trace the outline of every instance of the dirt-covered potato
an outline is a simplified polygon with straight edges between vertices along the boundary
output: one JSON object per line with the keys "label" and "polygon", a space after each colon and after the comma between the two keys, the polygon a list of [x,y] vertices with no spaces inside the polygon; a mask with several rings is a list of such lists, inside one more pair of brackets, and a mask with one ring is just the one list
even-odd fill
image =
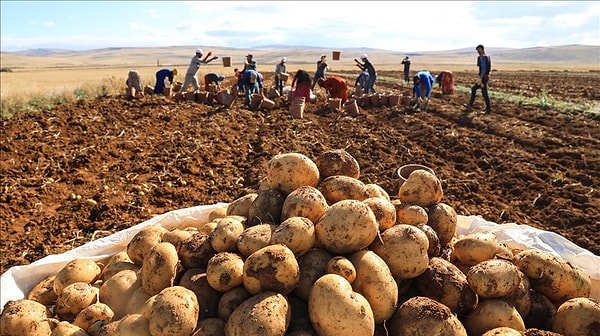
{"label": "dirt-covered potato", "polygon": [[325,178],[318,186],[319,191],[323,194],[329,205],[330,205],[343,200],[356,200],[361,201],[369,197],[366,191],[366,187],[364,183],[358,179],[342,175],[336,175]]}
{"label": "dirt-covered potato", "polygon": [[93,324],[90,329],[91,329],[90,335],[95,336],[109,336],[118,335],[117,330],[120,320],[116,320],[111,322],[107,323],[104,321],[98,321]]}
{"label": "dirt-covered potato", "polygon": [[155,336],[150,332],[149,325],[149,319],[141,314],[128,314],[118,321],[117,326],[115,331],[116,335],[121,336]]}
{"label": "dirt-covered potato", "polygon": [[569,299],[558,307],[552,326],[552,331],[569,336],[581,336],[596,335],[600,334],[600,303],[583,297]]}
{"label": "dirt-covered potato", "polygon": [[179,280],[178,285],[188,289],[195,293],[199,304],[200,309],[199,313],[200,319],[214,317],[218,317],[218,305],[222,295],[222,293],[212,288],[208,282],[206,271],[205,269],[198,268],[194,268],[186,271],[182,274]]}
{"label": "dirt-covered potato", "polygon": [[245,288],[243,285],[238,287],[234,288],[227,292],[223,293],[218,302],[217,309],[218,307],[218,317],[222,319],[223,321],[227,321],[232,312],[244,301],[252,296]]}
{"label": "dirt-covered potato", "polygon": [[394,315],[389,322],[389,336],[420,335],[437,335],[468,336],[464,327],[456,316],[448,307],[430,298],[419,296],[415,296],[402,303]]}
{"label": "dirt-covered potato", "polygon": [[476,292],[479,297],[484,299],[493,298],[501,298],[508,294],[517,288],[520,282],[519,273],[519,269],[509,261],[498,259],[490,259],[472,266],[466,276],[470,287]]}
{"label": "dirt-covered potato", "polygon": [[73,322],[73,324],[88,332],[89,329],[94,322],[102,320],[102,321],[111,322],[114,316],[114,313],[111,308],[107,305],[101,302],[97,302],[86,307],[78,313]]}
{"label": "dirt-covered potato", "polygon": [[245,228],[243,222],[237,218],[228,216],[218,221],[216,226],[209,236],[211,245],[216,252],[237,252],[237,244],[240,237]]}
{"label": "dirt-covered potato", "polygon": [[426,209],[418,205],[398,202],[395,202],[396,216],[396,224],[405,224],[417,226],[418,225],[425,225],[428,221],[428,215]]}
{"label": "dirt-covered potato", "polygon": [[[326,273],[337,274],[343,277],[347,280],[352,284],[356,278],[356,269],[354,265],[350,260],[343,256],[336,256],[331,258],[327,264]],[[301,266],[301,273],[302,271],[302,264]]]}
{"label": "dirt-covered potato", "polygon": [[204,234],[208,236],[216,228],[217,224],[217,222],[216,221],[212,221],[202,225],[199,227],[197,232],[193,232],[192,234],[200,233]]}
{"label": "dirt-covered potato", "polygon": [[269,160],[267,164],[267,182],[270,189],[278,189],[286,196],[294,190],[302,186],[308,186],[317,187],[320,181],[320,176],[318,168],[315,162],[303,154],[297,153],[284,153],[276,155]]}
{"label": "dirt-covered potato", "polygon": [[325,212],[315,225],[315,231],[318,242],[329,251],[333,253],[340,254],[351,253],[365,248],[371,244],[377,235],[379,231],[378,223],[373,212],[368,205],[361,201],[357,200],[342,200],[330,206]]}
{"label": "dirt-covered potato", "polygon": [[198,323],[196,330],[191,336],[225,336],[225,321],[219,318],[208,318],[206,319],[201,319]]}
{"label": "dirt-covered potato", "polygon": [[372,309],[366,298],[362,295],[353,291],[351,284],[344,278],[336,274],[325,274],[315,282],[309,294],[308,303],[309,316],[314,329],[321,336],[329,336],[344,335],[348,336],[373,335],[375,328],[375,322]]}
{"label": "dirt-covered potato", "polygon": [[519,283],[517,287],[512,291],[502,298],[513,305],[524,319],[528,316],[531,308],[531,301],[532,303],[530,281],[524,273],[518,270]]}
{"label": "dirt-covered potato", "polygon": [[126,250],[129,257],[135,264],[142,266],[143,260],[153,246],[161,242],[163,234],[169,230],[159,225],[154,225],[152,226],[148,226],[143,228],[134,235],[129,242]]}
{"label": "dirt-covered potato", "polygon": [[227,207],[220,207],[216,208],[210,212],[208,216],[208,220],[209,222],[214,220],[218,218],[222,218],[227,216],[227,208],[229,205],[228,203]]}
{"label": "dirt-covered potato", "polygon": [[60,269],[56,275],[53,285],[54,292],[59,296],[64,288],[71,284],[78,282],[82,282],[92,284],[98,279],[102,271],[99,265],[94,260],[88,259],[75,259],[68,262],[65,266]]}
{"label": "dirt-covered potato", "polygon": [[356,159],[344,149],[333,149],[322,152],[315,161],[320,173],[322,180],[330,176],[341,175],[352,177],[358,179],[360,176],[360,168]]}
{"label": "dirt-covered potato", "polygon": [[77,282],[69,285],[62,290],[58,296],[54,309],[54,313],[59,316],[61,320],[72,322],[79,313],[85,308],[97,302],[98,302],[99,289],[85,282]]}
{"label": "dirt-covered potato", "polygon": [[243,284],[243,276],[244,260],[239,254],[228,252],[219,252],[210,259],[207,266],[206,274],[209,285],[214,289],[220,292],[226,292],[234,288]]}
{"label": "dirt-covered potato", "polygon": [[152,247],[144,259],[141,271],[141,280],[142,286],[149,295],[154,295],[168,287],[173,286],[179,265],[179,261],[176,248],[171,243],[162,242]]}
{"label": "dirt-covered potato", "polygon": [[102,280],[102,282],[106,282],[111,277],[117,273],[123,270],[129,270],[138,271],[141,267],[133,262],[129,257],[128,253],[124,251],[123,252],[119,252],[113,255],[102,269],[100,276],[100,280]]}
{"label": "dirt-covered potato", "polygon": [[444,259],[437,257],[430,258],[426,271],[416,278],[416,284],[421,294],[439,302],[445,305],[454,313],[461,314],[465,314],[473,310],[477,304],[478,298],[475,292],[469,287],[466,276],[452,263]]}
{"label": "dirt-covered potato", "polygon": [[284,201],[281,212],[281,221],[291,217],[304,217],[309,219],[314,223],[320,218],[328,207],[327,201],[319,189],[311,186],[303,186],[296,189],[289,194],[287,196]]}
{"label": "dirt-covered potato", "polygon": [[396,209],[393,203],[386,199],[381,197],[370,197],[362,201],[370,207],[374,214],[379,226],[379,230],[383,231],[387,229],[396,224]]}
{"label": "dirt-covered potato", "polygon": [[297,287],[293,290],[293,294],[297,296],[304,301],[308,300],[310,290],[315,281],[322,276],[327,273],[327,266],[329,261],[335,256],[326,250],[321,248],[314,248],[299,259],[300,275]]}
{"label": "dirt-covered potato", "polygon": [[229,203],[226,212],[227,216],[233,215],[237,215],[241,216],[248,217],[249,210],[251,206],[253,201],[258,197],[258,193],[249,193],[236,199]]}
{"label": "dirt-covered potato", "polygon": [[551,301],[544,295],[532,289],[530,293],[531,303],[529,314],[523,319],[527,328],[535,328],[545,330],[552,330],[552,323],[555,317],[557,309]]}
{"label": "dirt-covered potato", "polygon": [[531,287],[535,290],[545,295],[556,304],[560,304],[572,298],[583,297],[589,297],[591,293],[591,278],[579,267],[551,253],[540,250],[530,249],[518,253],[514,258],[513,262],[530,280]]}
{"label": "dirt-covered potato", "polygon": [[274,224],[260,224],[250,227],[246,228],[240,235],[239,239],[237,243],[237,248],[241,254],[245,257],[247,257],[258,250],[269,245],[271,240],[272,234],[278,226]]}
{"label": "dirt-covered potato", "polygon": [[275,189],[267,189],[258,192],[258,196],[254,200],[251,205],[248,212],[247,223],[248,226],[252,226],[264,223],[268,223],[279,224],[281,221],[281,215],[282,207],[286,197],[283,196],[281,192]]}
{"label": "dirt-covered potato", "polygon": [[498,242],[495,236],[490,233],[475,233],[459,238],[453,245],[453,256],[463,265],[468,266],[472,266],[487,260],[494,259],[499,250]]}
{"label": "dirt-covered potato", "polygon": [[394,277],[401,279],[407,279],[414,278],[420,275],[427,269],[429,262],[429,258],[427,253],[429,246],[429,242],[426,234],[420,229],[412,225],[398,224],[380,233],[380,239],[375,239],[369,248],[380,256],[386,263],[389,267]]}
{"label": "dirt-covered potato", "polygon": [[266,291],[255,295],[242,302],[232,313],[228,319],[225,326],[225,334],[229,336],[279,336],[284,335],[289,325],[291,317],[291,308],[285,296],[280,293],[271,291]]}
{"label": "dirt-covered potato", "polygon": [[196,295],[190,290],[181,286],[172,286],[164,289],[158,293],[151,307],[148,320],[150,333],[155,336],[159,335],[182,336],[187,336],[192,334],[196,327],[199,315],[199,307]]}
{"label": "dirt-covered potato", "polygon": [[50,274],[35,285],[29,292],[26,298],[40,303],[46,306],[54,305],[58,296],[54,291],[54,281],[57,274]]}
{"label": "dirt-covered potato", "polygon": [[88,333],[82,328],[67,321],[59,321],[56,325],[52,330],[51,336],[88,336]]}
{"label": "dirt-covered potato", "polygon": [[314,225],[308,218],[302,217],[290,217],[282,222],[273,232],[271,237],[270,244],[282,244],[286,246],[298,257],[303,255],[310,250],[314,246],[316,239]]}
{"label": "dirt-covered potato", "polygon": [[442,247],[448,244],[456,234],[457,218],[457,214],[454,208],[446,203],[441,202],[428,207],[428,220],[427,225],[431,226],[436,232],[440,240]]}
{"label": "dirt-covered potato", "polygon": [[9,300],[4,306],[0,318],[0,332],[2,336],[21,336],[25,335],[38,336],[46,336],[51,334],[51,325],[50,320],[51,314],[48,308],[39,302],[27,299],[20,299],[18,300]]}
{"label": "dirt-covered potato", "polygon": [[414,170],[409,176],[405,182],[400,186],[397,197],[403,203],[414,204],[426,208],[440,202],[443,196],[443,192],[441,182],[437,176],[426,170]]}
{"label": "dirt-covered potato", "polygon": [[141,285],[141,281],[138,281],[139,285],[134,287],[126,303],[125,313],[130,314],[140,314],[142,313],[148,299],[151,297]]}
{"label": "dirt-covered potato", "polygon": [[388,193],[384,188],[377,184],[373,183],[366,183],[365,186],[366,191],[369,198],[374,197],[380,197],[386,199],[387,201],[391,201],[391,199]]}
{"label": "dirt-covered potato", "polygon": [[[193,232],[189,230],[177,229],[178,228],[167,231],[163,234],[162,238],[162,242],[165,242],[170,243],[176,247],[178,247],[181,242],[187,239],[192,236],[195,232]],[[197,230],[195,227],[196,231],[197,233]]]}
{"label": "dirt-covered potato", "polygon": [[473,311],[467,315],[463,323],[469,335],[480,335],[495,328],[502,327],[508,327],[523,332],[525,329],[524,321],[514,306],[502,299],[488,299],[480,301]]}
{"label": "dirt-covered potato", "polygon": [[285,295],[291,293],[298,283],[299,279],[299,265],[292,251],[287,246],[280,244],[263,247],[245,259],[243,270],[243,284],[247,291],[254,295],[266,291],[276,291]]}
{"label": "dirt-covered potato", "polygon": [[427,252],[429,257],[435,257],[440,256],[442,249],[439,239],[436,232],[428,225],[424,224],[422,225],[418,225],[417,227],[423,231],[427,236],[429,243],[429,247]]}
{"label": "dirt-covered potato", "polygon": [[196,233],[187,239],[181,242],[182,243],[178,246],[177,253],[181,264],[185,269],[200,268],[206,268],[208,261],[216,252],[213,248],[210,239],[208,235],[201,233]]}
{"label": "dirt-covered potato", "polygon": [[396,310],[398,301],[398,287],[393,277],[389,268],[383,259],[373,252],[368,250],[363,250],[351,254],[349,258],[356,270],[356,278],[352,283],[352,287],[354,291],[364,296],[370,304],[372,310],[375,323],[381,323],[389,319]]}
{"label": "dirt-covered potato", "polygon": [[118,320],[127,313],[127,301],[138,288],[141,288],[141,281],[139,278],[139,273],[132,270],[123,270],[114,275],[100,286],[99,291],[99,296],[100,302],[104,303],[109,306],[114,313],[114,319]]}
{"label": "dirt-covered potato", "polygon": [[481,335],[482,336],[521,336],[524,334],[523,333],[514,329],[507,327],[499,327],[488,331]]}

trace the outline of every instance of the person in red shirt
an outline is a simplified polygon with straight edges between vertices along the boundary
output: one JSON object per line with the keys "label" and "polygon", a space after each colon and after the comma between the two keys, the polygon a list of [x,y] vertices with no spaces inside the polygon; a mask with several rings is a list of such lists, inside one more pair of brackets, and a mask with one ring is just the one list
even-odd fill
{"label": "person in red shirt", "polygon": [[326,90],[330,98],[339,98],[342,100],[342,104],[348,100],[348,86],[346,80],[340,77],[336,76],[330,76],[325,79],[321,78],[318,81],[319,85]]}

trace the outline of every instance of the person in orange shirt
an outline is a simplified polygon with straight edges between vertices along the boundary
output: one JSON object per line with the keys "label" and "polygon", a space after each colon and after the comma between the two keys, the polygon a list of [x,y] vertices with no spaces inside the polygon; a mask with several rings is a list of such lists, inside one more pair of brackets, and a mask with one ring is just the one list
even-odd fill
{"label": "person in orange shirt", "polygon": [[318,81],[319,85],[326,90],[330,98],[339,98],[342,100],[342,104],[348,100],[348,86],[346,80],[340,77],[336,76],[330,76],[325,79],[321,78]]}

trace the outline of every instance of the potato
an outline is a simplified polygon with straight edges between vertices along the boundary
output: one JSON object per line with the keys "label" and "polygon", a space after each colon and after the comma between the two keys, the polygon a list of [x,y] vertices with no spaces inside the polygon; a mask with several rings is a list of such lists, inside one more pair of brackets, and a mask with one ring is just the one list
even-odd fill
{"label": "potato", "polygon": [[173,286],[179,265],[179,261],[177,252],[174,246],[170,243],[162,242],[152,247],[144,259],[141,271],[141,280],[142,286],[149,295],[154,295],[168,287]]}
{"label": "potato", "polygon": [[274,224],[261,224],[246,228],[241,234],[239,239],[237,243],[237,248],[243,256],[247,257],[258,250],[269,245],[271,240],[272,234],[278,226]]}
{"label": "potato", "polygon": [[243,223],[238,218],[232,217],[226,217],[218,221],[216,228],[209,234],[211,245],[216,252],[233,252],[237,251],[237,243],[241,235],[245,228]]}
{"label": "potato", "polygon": [[386,199],[387,201],[391,201],[391,199],[389,195],[385,189],[377,184],[371,183],[366,183],[365,186],[366,191],[369,198],[376,197],[378,197]]}
{"label": "potato", "polygon": [[530,282],[526,275],[518,269],[519,285],[512,291],[508,294],[503,297],[503,299],[513,305],[524,319],[528,316],[530,311],[532,302],[531,295],[531,289]]}
{"label": "potato", "polygon": [[125,310],[124,310],[126,314],[141,314],[144,308],[147,301],[151,296],[141,285],[141,281],[139,281],[139,286],[135,286],[132,291],[129,297],[125,306]]}
{"label": "potato", "polygon": [[384,198],[380,197],[371,197],[362,201],[368,205],[373,212],[377,221],[380,231],[383,231],[387,229],[396,224],[396,217],[397,215],[395,206],[388,200]]}
{"label": "potato", "polygon": [[[308,335],[312,336],[316,334],[313,329],[309,314],[308,307],[308,303],[294,295],[290,295],[286,297],[291,307],[292,315],[291,319],[290,324],[287,331],[286,336],[293,335]],[[301,334],[300,331],[311,332],[307,334]]]}
{"label": "potato", "polygon": [[[165,232],[162,237],[162,242],[165,242],[170,243],[176,247],[178,247],[181,242],[187,239],[192,236],[195,232],[178,229],[172,229],[172,230]],[[192,228],[196,230],[198,229],[194,228]]]}
{"label": "potato", "polygon": [[343,200],[355,200],[362,201],[369,197],[367,193],[365,184],[360,180],[350,177],[341,175],[326,177],[318,186],[318,188],[325,198],[330,206],[331,205]]}
{"label": "potato", "polygon": [[64,288],[71,284],[78,282],[93,284],[99,277],[102,270],[98,264],[94,260],[88,259],[76,259],[68,262],[65,266],[60,269],[56,275],[53,285],[54,292],[59,296]]}
{"label": "potato", "polygon": [[[345,278],[348,282],[352,284],[356,278],[356,272],[357,272],[355,267],[351,261],[345,257],[341,256],[336,256],[331,258],[327,264],[326,273],[337,274]],[[302,265],[301,267],[301,273],[302,271]]]}
{"label": "potato", "polygon": [[218,315],[223,321],[227,321],[233,311],[244,301],[252,296],[242,285],[238,287],[234,288],[227,292],[223,293],[218,303]]}
{"label": "potato", "polygon": [[583,297],[569,299],[558,307],[552,326],[552,331],[568,336],[577,336],[600,335],[600,303]]}
{"label": "potato", "polygon": [[396,224],[406,224],[415,226],[420,225],[427,224],[428,220],[428,215],[426,209],[418,205],[411,204],[405,203],[395,203],[396,217]]}
{"label": "potato", "polygon": [[404,183],[400,186],[397,197],[403,203],[418,205],[425,208],[431,206],[440,202],[443,196],[443,192],[440,180],[437,176],[426,170],[420,170],[420,169],[412,172]]}
{"label": "potato", "polygon": [[276,155],[269,160],[267,164],[267,182],[270,189],[278,189],[286,196],[296,189],[302,186],[308,186],[317,187],[320,181],[320,177],[318,168],[314,161],[302,154],[298,153],[284,153]]}
{"label": "potato", "polygon": [[488,299],[479,302],[479,303],[475,309],[467,315],[463,323],[469,335],[480,335],[495,328],[502,327],[508,327],[522,332],[526,329],[522,318],[514,306],[502,299]]}
{"label": "potato", "polygon": [[119,320],[108,323],[104,321],[98,321],[93,324],[90,329],[91,329],[90,335],[95,336],[113,336],[118,335],[117,332],[117,328],[119,324]]}
{"label": "potato", "polygon": [[308,309],[311,322],[314,328],[320,336],[328,336],[343,335],[347,336],[370,335],[374,334],[375,326],[375,322],[372,309],[366,298],[362,295],[353,291],[351,284],[344,278],[336,274],[325,274],[316,281],[310,291],[308,301]]}
{"label": "potato", "polygon": [[381,233],[381,239],[377,239],[371,244],[370,249],[380,256],[386,263],[389,267],[394,277],[401,279],[408,279],[417,277],[426,270],[429,262],[429,258],[427,254],[429,243],[427,236],[423,231],[414,226],[403,224],[397,224]]}
{"label": "potato", "polygon": [[484,336],[521,336],[524,334],[514,329],[507,327],[499,327],[488,331],[481,335]]}
{"label": "potato", "polygon": [[319,189],[311,186],[303,186],[294,190],[286,197],[282,206],[281,220],[285,220],[291,217],[304,217],[309,219],[314,224],[323,214],[328,207],[327,201]]}
{"label": "potato", "polygon": [[114,316],[114,313],[111,308],[107,305],[101,302],[97,302],[86,307],[78,313],[73,322],[73,324],[79,327],[87,332],[93,323],[100,320],[108,322],[111,322]]}
{"label": "potato", "polygon": [[88,333],[82,328],[67,321],[59,321],[56,325],[52,330],[50,336],[88,336]]}
{"label": "potato", "polygon": [[114,275],[100,286],[99,291],[99,296],[100,302],[104,303],[109,306],[114,313],[114,319],[117,320],[124,316],[127,312],[127,301],[138,288],[141,288],[141,280],[138,273],[132,270],[123,270]]}
{"label": "potato", "polygon": [[457,214],[454,208],[445,203],[438,203],[428,207],[428,220],[427,225],[431,226],[436,232],[440,240],[441,246],[446,246],[456,234],[457,218]]}
{"label": "potato", "polygon": [[289,325],[291,317],[291,308],[286,298],[280,293],[269,291],[254,295],[243,302],[232,312],[225,325],[225,334],[229,336],[280,336],[284,335]]}
{"label": "potato", "polygon": [[331,252],[338,254],[342,254],[354,252],[365,248],[371,244],[379,232],[378,224],[374,214],[367,204],[357,200],[342,200],[330,206],[325,212],[315,225],[315,231],[317,239],[325,248]]}
{"label": "potato", "polygon": [[299,265],[292,251],[287,246],[280,244],[263,247],[251,255],[245,260],[243,270],[243,283],[246,290],[252,294],[256,294],[266,291],[276,291],[285,295],[291,293],[298,283],[299,279]]}
{"label": "potato", "polygon": [[437,257],[432,257],[426,270],[421,275],[416,278],[416,284],[421,294],[445,305],[454,313],[463,315],[473,310],[476,306],[478,302],[478,297],[471,287],[469,287],[466,276],[457,267],[447,260]]}
{"label": "potato", "polygon": [[192,291],[180,286],[172,286],[164,289],[157,294],[150,313],[149,324],[150,333],[154,336],[160,335],[169,336],[190,336],[195,329],[198,320],[199,312],[198,302],[196,296]]}
{"label": "potato", "polygon": [[424,224],[416,226],[423,231],[426,235],[429,243],[429,247],[427,253],[430,258],[440,256],[442,249],[439,239],[436,232],[428,225]]}
{"label": "potato", "polygon": [[211,221],[211,222],[204,224],[198,228],[198,232],[193,233],[193,234],[197,233],[201,233],[206,235],[208,236],[216,228],[217,224],[217,222],[215,221]]}
{"label": "potato", "polygon": [[389,319],[396,310],[398,301],[398,288],[389,268],[382,258],[373,252],[367,250],[363,250],[350,254],[349,259],[356,268],[356,279],[352,282],[352,287],[354,291],[364,296],[370,304],[372,310],[375,323],[381,323]]}
{"label": "potato", "polygon": [[270,244],[282,244],[286,246],[298,257],[303,255],[309,251],[314,246],[316,239],[314,225],[308,218],[300,217],[290,217],[281,223],[273,232],[271,236]]}
{"label": "potato", "polygon": [[487,260],[494,259],[499,249],[499,246],[495,236],[492,234],[483,234],[475,233],[462,237],[455,242],[453,246],[453,254],[462,265],[468,266],[472,266]]}
{"label": "potato", "polygon": [[98,302],[99,289],[85,282],[77,282],[69,285],[62,290],[58,296],[54,310],[55,314],[59,316],[61,320],[72,322],[79,313],[85,308],[97,302]]}
{"label": "potato", "polygon": [[210,212],[208,216],[208,220],[209,222],[214,220],[218,218],[222,218],[227,216],[227,209],[229,205],[228,203],[227,207],[220,207],[215,209]]}
{"label": "potato", "polygon": [[306,301],[308,298],[310,290],[315,281],[322,276],[327,273],[327,264],[334,255],[322,248],[315,248],[306,253],[299,261],[300,275],[297,287],[292,292],[301,299]]}
{"label": "potato", "polygon": [[268,223],[279,224],[281,220],[281,214],[282,208],[285,198],[279,190],[271,189],[266,189],[258,193],[258,195],[250,205],[247,218],[247,225],[252,226],[264,223]]}
{"label": "potato", "polygon": [[197,327],[196,331],[191,336],[225,336],[225,321],[218,318],[208,318],[199,321]]}
{"label": "potato", "polygon": [[106,282],[111,277],[117,273],[123,270],[132,270],[137,272],[141,267],[131,261],[127,252],[118,252],[111,257],[107,263],[102,269],[100,276],[100,280],[102,280],[102,282]]}
{"label": "potato", "polygon": [[557,309],[551,301],[544,295],[532,289],[530,293],[531,303],[529,313],[524,319],[525,324],[527,328],[536,328],[546,330],[552,330],[552,323],[555,317]]}
{"label": "potato", "polygon": [[341,175],[352,177],[358,179],[360,175],[360,168],[356,159],[344,149],[333,149],[322,152],[318,157],[315,162],[320,173],[321,178],[324,179],[330,176]]}
{"label": "potato", "polygon": [[233,215],[237,215],[241,216],[248,217],[249,210],[253,201],[258,197],[258,193],[249,193],[236,199],[229,203],[226,212],[227,216]]}
{"label": "potato", "polygon": [[188,289],[195,293],[199,304],[200,309],[199,313],[200,319],[214,317],[218,317],[218,305],[222,295],[222,293],[211,287],[208,281],[206,271],[205,269],[197,268],[190,269],[183,273],[179,281],[178,285]]}
{"label": "potato", "polygon": [[467,332],[456,316],[451,311],[448,307],[432,299],[425,297],[415,296],[402,303],[392,318],[389,322],[389,336],[418,335],[433,335],[466,336]]}
{"label": "potato", "polygon": [[177,253],[181,264],[185,269],[200,268],[206,268],[208,261],[216,252],[212,246],[209,235],[201,233],[196,233],[189,238],[181,242],[182,243],[178,246]]}
{"label": "potato", "polygon": [[490,259],[482,262],[476,265],[472,266],[466,276],[470,287],[475,291],[480,298],[500,298],[505,296],[517,288],[520,282],[519,273],[519,269],[509,261],[498,259]]}
{"label": "potato", "polygon": [[206,272],[208,284],[214,289],[220,292],[225,292],[243,284],[243,275],[244,261],[240,255],[229,252],[220,252],[211,258],[208,263]]}
{"label": "potato", "polygon": [[51,314],[48,308],[39,302],[27,299],[19,299],[17,300],[9,300],[4,306],[0,318],[0,332],[2,336],[20,336],[24,335],[39,336],[46,336],[51,334],[51,329],[50,320]]}
{"label": "potato", "polygon": [[118,324],[116,328],[116,334],[120,336],[155,336],[150,332],[149,325],[149,319],[144,316],[140,314],[128,314],[118,321]]}
{"label": "potato", "polygon": [[162,241],[162,235],[168,230],[160,225],[154,225],[152,226],[148,226],[143,228],[134,235],[129,242],[126,250],[131,260],[138,265],[142,267],[143,259],[148,253],[152,247]]}
{"label": "potato", "polygon": [[561,334],[552,332],[550,331],[537,329],[535,328],[527,328],[523,334],[525,336],[562,336]]}
{"label": "potato", "polygon": [[36,301],[46,306],[54,305],[58,296],[54,291],[54,281],[57,274],[51,274],[43,279],[32,288],[27,295],[27,299],[31,300]]}
{"label": "potato", "polygon": [[591,293],[591,278],[579,267],[559,257],[544,251],[531,249],[520,252],[515,256],[513,262],[530,280],[531,287],[535,290],[545,295],[556,304],[562,303],[572,298],[581,297],[589,297]]}

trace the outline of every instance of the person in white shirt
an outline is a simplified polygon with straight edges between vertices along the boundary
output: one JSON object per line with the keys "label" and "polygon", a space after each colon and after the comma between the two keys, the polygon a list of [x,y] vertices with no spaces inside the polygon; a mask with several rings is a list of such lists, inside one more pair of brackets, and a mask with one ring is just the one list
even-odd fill
{"label": "person in white shirt", "polygon": [[197,76],[197,73],[199,69],[201,64],[209,63],[207,61],[202,59],[203,54],[202,50],[198,47],[195,54],[192,58],[189,66],[186,72],[184,82],[180,90],[180,94],[181,93],[185,92],[190,84],[194,86],[194,91],[199,91],[199,84]]}
{"label": "person in white shirt", "polygon": [[286,57],[282,57],[280,62],[276,65],[275,70],[275,87],[279,92],[281,96],[282,92],[283,86],[284,81],[281,79],[279,75],[283,73],[284,75],[286,72],[286,61],[287,61]]}

